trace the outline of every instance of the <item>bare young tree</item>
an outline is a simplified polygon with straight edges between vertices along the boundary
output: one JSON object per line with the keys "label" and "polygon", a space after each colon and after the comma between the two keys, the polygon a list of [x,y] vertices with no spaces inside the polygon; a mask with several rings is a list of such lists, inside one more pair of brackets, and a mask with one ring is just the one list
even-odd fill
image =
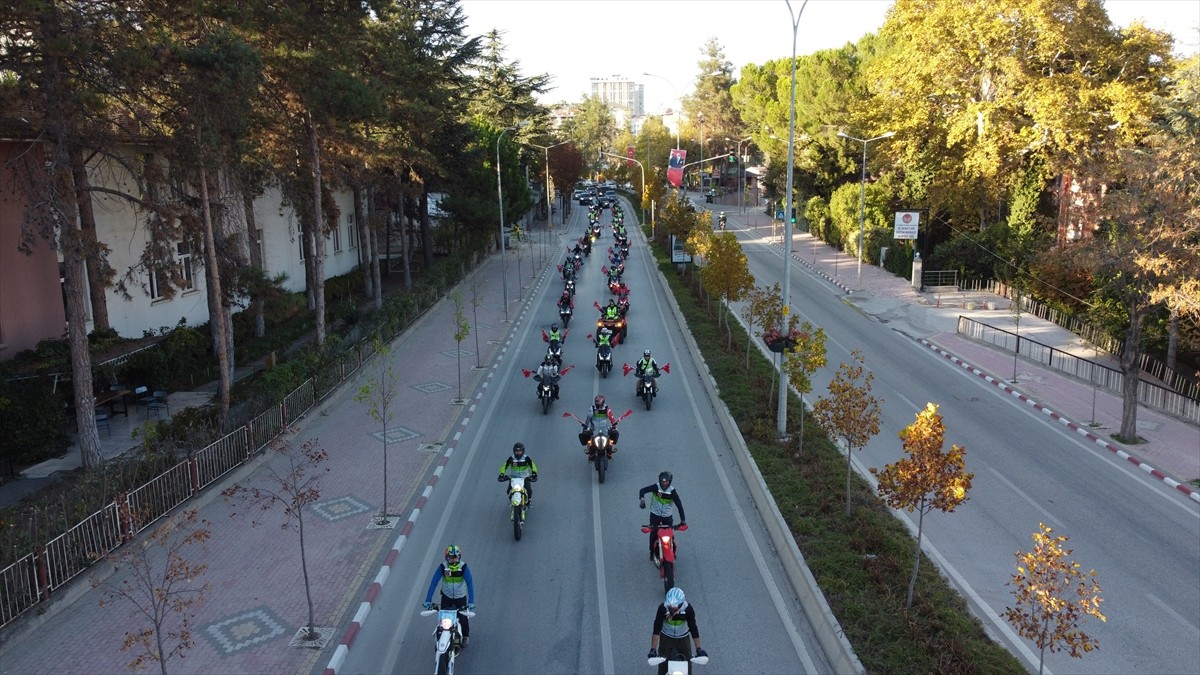
{"label": "bare young tree", "polygon": [[376,517],[376,523],[380,528],[390,524],[390,515],[387,508],[388,486],[388,429],[393,421],[392,404],[395,398],[398,379],[393,363],[389,359],[391,347],[376,338],[373,344],[379,360],[379,371],[364,384],[354,398],[355,401],[365,405],[371,418],[381,424],[381,438],[383,445],[383,465],[382,469],[383,485],[382,512]]}
{"label": "bare young tree", "polygon": [[[138,649],[136,657],[126,665],[133,672],[154,663],[158,664],[162,675],[167,675],[167,664],[170,659],[183,656],[193,645],[191,623],[193,606],[202,603],[211,585],[197,580],[206,572],[207,564],[194,562],[188,556],[193,546],[204,546],[211,536],[208,521],[199,518],[195,509],[185,511],[155,527],[146,539],[125,544],[104,558],[117,568],[117,575],[106,581],[91,579],[91,585],[102,592],[101,607],[120,600],[133,606],[132,617],[143,616],[151,625],[126,632],[121,647],[122,651]],[[122,517],[131,518],[126,505]]]}
{"label": "bare young tree", "polygon": [[295,528],[298,533],[301,566],[307,604],[307,622],[301,634],[303,641],[314,641],[320,638],[315,622],[305,544],[304,513],[307,507],[320,499],[319,479],[329,468],[321,466],[328,458],[328,452],[320,446],[317,439],[311,439],[298,446],[293,445],[285,435],[272,444],[272,450],[279,458],[275,464],[269,465],[269,478],[264,485],[246,486],[236,484],[222,491],[222,496],[227,500],[241,500],[266,512],[282,505],[284,516],[283,529]]}

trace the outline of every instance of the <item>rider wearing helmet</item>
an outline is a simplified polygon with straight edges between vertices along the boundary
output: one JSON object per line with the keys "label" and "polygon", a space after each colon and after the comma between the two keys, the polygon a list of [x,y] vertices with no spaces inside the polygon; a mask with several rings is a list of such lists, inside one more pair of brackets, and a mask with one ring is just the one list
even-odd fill
{"label": "rider wearing helmet", "polygon": [[615,421],[611,421],[612,413],[603,395],[597,395],[594,399],[589,419],[584,422],[579,437],[580,442],[585,448],[589,445],[597,424],[609,424],[608,436],[611,442],[613,451],[615,452],[619,434],[616,428]]}
{"label": "rider wearing helmet", "polygon": [[642,488],[639,492],[639,508],[645,509],[646,505],[645,501],[646,495],[650,494],[651,503],[649,521],[651,531],[649,541],[651,561],[653,559],[655,542],[657,534],[656,526],[660,525],[668,527],[673,526],[673,515],[674,509],[678,509],[681,527],[686,524],[686,520],[681,500],[678,493],[672,485],[673,479],[672,473],[668,471],[663,471],[659,473],[657,483]]}
{"label": "rider wearing helmet", "polygon": [[[441,584],[441,600],[440,605],[442,609],[474,609],[474,593],[473,582],[470,570],[466,563],[462,561],[462,554],[459,546],[451,544],[445,548],[445,561],[438,566],[432,577],[423,606],[427,609],[431,608],[434,590]],[[469,621],[465,615],[459,614],[464,648],[469,642]]]}
{"label": "rider wearing helmet", "polygon": [[598,348],[602,346],[612,347],[614,332],[611,328],[606,325],[599,328],[595,340],[595,346]]}
{"label": "rider wearing helmet", "polygon": [[557,341],[561,343],[564,339],[564,335],[559,329],[559,323],[552,323],[551,326],[550,331],[547,337],[549,341]]}
{"label": "rider wearing helmet", "polygon": [[726,214],[724,212],[720,212],[718,220],[719,226],[722,231],[726,228],[727,222]]}
{"label": "rider wearing helmet", "polygon": [[573,307],[573,302],[570,290],[564,288],[563,292],[558,301],[558,305],[560,312]]}
{"label": "rider wearing helmet", "polygon": [[[647,658],[656,658],[660,653],[669,659],[676,651],[685,658],[690,658],[691,652],[688,637],[695,644],[696,656],[707,657],[707,653],[701,648],[701,641],[696,622],[694,609],[686,600],[683,591],[676,586],[666,592],[663,603],[658,606],[652,629],[651,647]],[[665,675],[668,664],[664,661],[659,667],[659,675]]]}
{"label": "rider wearing helmet", "polygon": [[[640,378],[644,373],[651,373],[655,379],[652,384],[652,390],[656,395],[657,391],[657,379],[660,375],[658,366],[651,354],[651,350],[647,349],[643,351],[643,357],[635,363],[634,370],[635,375]],[[637,385],[635,385],[635,396],[637,393]]]}
{"label": "rider wearing helmet", "polygon": [[511,478],[525,478],[526,506],[532,506],[532,483],[536,482],[538,473],[536,462],[525,453],[524,443],[518,442],[513,445],[512,455],[501,465],[497,481],[504,482]]}
{"label": "rider wearing helmet", "polygon": [[607,306],[604,307],[604,319],[609,320],[619,320],[619,308],[615,299],[610,298]]}
{"label": "rider wearing helmet", "polygon": [[551,355],[547,353],[542,363],[538,368],[534,379],[539,383],[545,381],[551,385],[552,397],[554,400],[558,400],[559,389],[558,380],[560,376],[559,367],[555,365]]}

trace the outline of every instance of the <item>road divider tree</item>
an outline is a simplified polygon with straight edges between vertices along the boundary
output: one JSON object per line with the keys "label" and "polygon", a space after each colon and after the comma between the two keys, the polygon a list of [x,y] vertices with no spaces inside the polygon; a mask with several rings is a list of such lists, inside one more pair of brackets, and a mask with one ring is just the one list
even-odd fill
{"label": "road divider tree", "polygon": [[814,406],[814,412],[821,427],[830,434],[845,441],[847,466],[846,471],[846,516],[851,513],[851,484],[853,451],[866,445],[872,437],[879,433],[881,400],[871,395],[874,373],[864,370],[865,358],[859,349],[851,353],[852,364],[842,363],[836,376],[828,385],[829,397],[820,397]]}
{"label": "road divider tree", "polygon": [[869,471],[878,478],[878,489],[885,502],[892,508],[918,512],[918,527],[913,568],[906,595],[905,609],[911,609],[914,590],[919,570],[924,518],[926,514],[934,509],[949,513],[966,500],[974,474],[964,470],[964,447],[953,445],[949,451],[943,452],[945,428],[936,404],[928,403],[924,409],[917,413],[915,421],[899,433],[907,457],[885,466],[882,471],[872,467]]}

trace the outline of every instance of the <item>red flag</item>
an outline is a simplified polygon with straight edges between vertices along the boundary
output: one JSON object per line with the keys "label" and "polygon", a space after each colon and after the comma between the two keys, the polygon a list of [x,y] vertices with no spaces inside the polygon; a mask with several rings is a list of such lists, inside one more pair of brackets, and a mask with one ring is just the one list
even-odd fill
{"label": "red flag", "polygon": [[669,183],[676,188],[679,188],[682,182],[683,174],[683,169],[686,159],[686,150],[680,149],[672,149],[670,153],[667,175]]}
{"label": "red flag", "polygon": [[525,369],[521,369],[522,372],[526,378],[530,377],[532,373],[533,372]]}
{"label": "red flag", "polygon": [[635,151],[635,147],[633,145],[629,145],[626,152],[627,156],[627,167],[632,168],[634,164]]}
{"label": "red flag", "polygon": [[670,373],[670,363],[668,362],[663,365],[662,370],[668,374]]}
{"label": "red flag", "polygon": [[567,366],[561,370],[560,371],[560,376],[564,375],[573,368],[576,366],[572,364]]}
{"label": "red flag", "polygon": [[623,365],[623,376],[627,376],[630,371],[634,368],[625,362]]}
{"label": "red flag", "polygon": [[541,333],[543,341],[548,343],[549,341],[548,335],[544,329],[545,328],[541,329]]}

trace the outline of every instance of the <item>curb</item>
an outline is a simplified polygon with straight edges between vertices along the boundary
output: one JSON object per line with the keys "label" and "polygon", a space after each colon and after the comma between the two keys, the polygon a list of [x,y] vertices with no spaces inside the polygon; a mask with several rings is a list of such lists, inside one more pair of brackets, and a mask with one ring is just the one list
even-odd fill
{"label": "curb", "polygon": [[1200,503],[1200,492],[1170,476],[1121,448],[1094,434],[1087,428],[1064,416],[1040,402],[1029,397],[1012,387],[1004,381],[994,377],[962,359],[921,337],[918,342],[946,359],[1004,391],[1015,398],[1027,404],[1092,442],[1134,465],[1143,471],[1182,493],[1196,503]]}
{"label": "curb", "polygon": [[[507,350],[511,342],[511,333],[517,322],[513,320],[497,358],[490,368],[490,372],[481,381],[466,411],[460,418],[457,429],[448,443],[439,462],[421,494],[415,502],[413,509],[370,586],[366,590],[363,600],[324,670],[322,675],[336,675],[348,656],[356,638],[370,614],[375,601],[391,574],[392,569],[441,476],[454,453],[464,429],[468,425],[500,364],[500,358]],[[531,298],[527,297],[522,303],[518,315],[518,319],[525,311]],[[443,303],[449,296],[448,292],[438,301]],[[538,275],[544,277],[545,269]],[[543,278],[538,283],[545,283]]]}

